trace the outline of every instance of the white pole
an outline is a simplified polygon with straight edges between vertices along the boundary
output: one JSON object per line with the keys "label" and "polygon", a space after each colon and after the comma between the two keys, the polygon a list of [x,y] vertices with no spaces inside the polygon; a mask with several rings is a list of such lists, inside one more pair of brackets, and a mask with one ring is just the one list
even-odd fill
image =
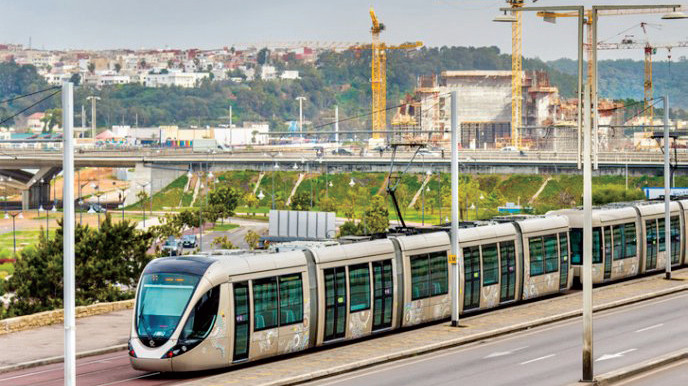
{"label": "white pole", "polygon": [[234,145],[233,144],[232,139],[232,105],[230,105],[229,108],[229,138],[230,146]]}
{"label": "white pole", "polygon": [[338,135],[339,128],[338,109],[338,105],[336,105],[335,108],[335,142],[338,148],[339,140],[339,133]]}
{"label": "white pole", "polygon": [[583,382],[589,382],[593,380],[593,353],[592,282],[592,184],[591,135],[591,98],[589,85],[586,85],[584,99],[584,132],[583,183],[584,187],[583,194],[584,217],[583,230],[583,348]]}
{"label": "white pole", "polygon": [[82,103],[81,110],[81,119],[82,123],[81,124],[82,134],[85,129],[86,125],[86,118],[85,107]]}
{"label": "white pole", "polygon": [[671,279],[671,246],[670,223],[670,197],[671,193],[670,182],[670,149],[669,126],[669,99],[668,95],[663,96],[664,112],[664,173],[665,217],[665,229],[666,263],[666,271],[665,276],[667,280]]}
{"label": "white pole", "polygon": [[95,97],[91,97],[92,107],[92,121],[91,130],[92,138],[95,138],[96,134],[96,127],[97,123],[96,118],[96,99]]}
{"label": "white pole", "polygon": [[301,97],[301,96],[296,98],[299,102],[299,128],[302,139],[303,137],[303,119],[302,108],[303,100],[305,100],[305,97]]}
{"label": "white pole", "polygon": [[457,92],[452,90],[451,95],[451,187],[451,192],[452,196],[451,207],[451,252],[450,261],[452,270],[451,281],[452,321],[451,325],[454,327],[459,327],[460,291],[460,268],[459,261],[464,259],[459,259],[459,241],[458,237],[459,221],[458,201],[459,195],[459,179],[458,142],[457,103]]}
{"label": "white pole", "polygon": [[63,229],[63,246],[64,288],[63,296],[64,310],[64,384],[68,386],[76,385],[75,363],[76,359],[75,328],[75,252],[74,245],[75,241],[74,186],[74,158],[73,135],[73,83],[65,82],[62,89],[63,125],[64,142],[63,147],[63,175],[64,179],[63,196],[63,210],[64,214]]}

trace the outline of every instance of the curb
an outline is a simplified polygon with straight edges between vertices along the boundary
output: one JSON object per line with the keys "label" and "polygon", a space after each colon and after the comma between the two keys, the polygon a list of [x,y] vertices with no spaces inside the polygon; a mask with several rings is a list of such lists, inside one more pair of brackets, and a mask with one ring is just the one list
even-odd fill
{"label": "curb", "polygon": [[[56,356],[17,364],[3,367],[0,367],[0,374],[35,367],[64,362],[64,356]],[[91,356],[115,352],[125,350],[128,348],[128,344],[123,344],[76,353],[76,358],[78,359]]]}
{"label": "curb", "polygon": [[[381,364],[458,346],[525,330],[532,328],[574,318],[582,315],[582,309],[579,309],[552,316],[539,319],[465,337],[445,341],[411,349],[396,353],[384,355],[330,368],[279,380],[263,383],[262,386],[292,385],[329,377]],[[640,295],[592,307],[594,312],[612,309],[631,304],[688,290],[688,284],[661,290],[648,294]],[[688,358],[688,349],[686,355]]]}
{"label": "curb", "polygon": [[680,361],[688,358],[688,349],[684,349],[658,357],[647,362],[632,365],[613,371],[601,375],[595,378],[593,383],[594,385],[603,386],[611,385],[621,381],[648,371],[662,367],[672,363]]}

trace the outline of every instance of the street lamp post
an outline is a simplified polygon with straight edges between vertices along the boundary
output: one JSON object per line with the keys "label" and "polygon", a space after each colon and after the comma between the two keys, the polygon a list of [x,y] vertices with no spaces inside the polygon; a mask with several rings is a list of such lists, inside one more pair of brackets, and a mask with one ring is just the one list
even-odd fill
{"label": "street lamp post", "polygon": [[21,212],[9,212],[5,214],[8,215],[12,217],[13,240],[13,254],[16,259],[16,231],[15,218],[18,217],[22,220],[23,216]]}
{"label": "street lamp post", "polygon": [[[145,220],[146,222],[145,211],[145,204],[142,199],[141,202],[141,207],[143,219],[143,226],[144,230],[146,226]],[[146,182],[142,183],[138,182],[137,183],[143,190],[145,193],[145,189],[150,183],[151,182]],[[151,216],[152,214],[152,205],[151,207]]]}
{"label": "street lamp post", "polygon": [[299,128],[302,139],[303,137],[303,115],[302,111],[303,101],[307,99],[306,98],[302,96],[300,96],[295,99],[299,101]]}
{"label": "street lamp post", "polygon": [[91,138],[95,138],[96,134],[96,101],[101,99],[100,97],[96,96],[90,96],[86,98],[88,99],[86,100],[91,100],[92,109],[91,116]]}

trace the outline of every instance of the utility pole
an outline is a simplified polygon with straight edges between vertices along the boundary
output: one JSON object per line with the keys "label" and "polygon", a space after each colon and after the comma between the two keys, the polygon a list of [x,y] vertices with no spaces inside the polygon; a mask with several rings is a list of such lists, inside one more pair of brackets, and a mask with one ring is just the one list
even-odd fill
{"label": "utility pole", "polygon": [[672,275],[671,247],[670,220],[671,222],[670,211],[671,190],[670,183],[671,178],[670,169],[670,148],[669,125],[669,99],[668,95],[663,96],[664,118],[664,187],[665,219],[665,235],[666,257],[666,269],[665,276],[667,280],[670,280]]}
{"label": "utility pole", "polygon": [[451,191],[452,195],[451,208],[451,254],[449,257],[449,262],[452,269],[451,282],[451,315],[452,321],[451,325],[454,327],[459,327],[460,292],[459,283],[460,267],[458,258],[460,249],[459,248],[458,230],[459,226],[458,200],[459,196],[459,185],[458,136],[457,105],[457,91],[451,91],[451,110]]}
{"label": "utility pole", "polygon": [[96,134],[96,101],[101,99],[100,97],[96,96],[90,96],[86,98],[88,99],[86,100],[91,100],[92,109],[91,116],[91,138],[95,138]]}
{"label": "utility pole", "polygon": [[303,136],[303,118],[302,109],[303,101],[307,99],[306,98],[301,96],[296,98],[299,102],[299,128],[301,135],[302,138]]}
{"label": "utility pole", "polygon": [[591,104],[590,86],[586,84],[584,96],[584,125],[583,146],[584,150],[583,163],[583,204],[584,208],[583,235],[583,354],[583,377],[582,381],[590,383],[593,379],[593,337],[592,292],[592,177],[591,142]]}
{"label": "utility pole", "polygon": [[335,141],[337,148],[339,144],[339,126],[338,109],[338,105],[336,105],[335,108]]}
{"label": "utility pole", "polygon": [[81,126],[82,132],[82,134],[84,129],[85,131],[86,123],[86,118],[85,107],[82,103],[81,110]]}
{"label": "utility pole", "polygon": [[64,288],[63,292],[64,314],[64,385],[71,386],[76,386],[76,346],[75,339],[76,335],[75,324],[75,246],[74,183],[74,157],[73,134],[73,84],[69,82],[64,82],[62,88],[63,128],[63,173],[64,177],[63,200],[64,219],[63,226],[63,244]]}
{"label": "utility pole", "polygon": [[230,105],[229,108],[229,141],[231,147],[233,145],[232,138],[232,105]]}

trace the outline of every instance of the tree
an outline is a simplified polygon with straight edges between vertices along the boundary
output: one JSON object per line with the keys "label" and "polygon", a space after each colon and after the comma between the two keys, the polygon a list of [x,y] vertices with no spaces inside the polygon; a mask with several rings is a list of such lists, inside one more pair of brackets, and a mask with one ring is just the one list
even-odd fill
{"label": "tree", "polygon": [[363,229],[362,224],[356,222],[352,220],[348,220],[343,224],[341,225],[339,230],[340,232],[339,237],[351,235],[363,235]]}
{"label": "tree", "polygon": [[363,216],[368,233],[382,233],[387,231],[389,227],[389,214],[386,201],[384,197],[376,194],[372,199],[369,206],[364,213]]}
{"label": "tree", "polygon": [[251,250],[255,249],[258,247],[260,239],[260,235],[256,232],[252,230],[249,230],[246,234],[244,238],[244,240],[248,245]]}
{"label": "tree", "polygon": [[79,85],[81,81],[81,75],[78,73],[74,73],[70,78],[70,82],[74,84],[74,86],[79,86]]}
{"label": "tree", "polygon": [[257,63],[262,66],[263,65],[268,64],[270,56],[270,52],[268,48],[263,48],[258,52],[257,57]]}
{"label": "tree", "polygon": [[297,192],[292,198],[290,203],[290,207],[292,210],[303,211],[310,209],[310,194],[306,192]]}
{"label": "tree", "polygon": [[121,71],[122,67],[123,66],[119,63],[115,63],[114,65],[114,69],[116,73],[119,73]]}
{"label": "tree", "polygon": [[221,237],[216,237],[214,238],[212,243],[216,248],[223,249],[237,249],[237,247],[226,237],[228,236],[219,236]]}
{"label": "tree", "polygon": [[328,197],[321,197],[319,201],[318,202],[318,207],[320,211],[331,212],[335,212],[336,214],[337,209],[336,204],[332,198]]}
{"label": "tree", "polygon": [[[134,296],[134,289],[145,266],[151,258],[146,252],[150,245],[153,236],[149,231],[136,230],[135,223],[128,221],[112,222],[110,214],[106,214],[105,220],[101,224],[99,230],[77,224],[75,230],[76,305],[81,305],[126,299]],[[41,231],[38,244],[33,247],[23,249],[15,265],[15,273],[6,284],[16,295],[9,304],[6,315],[10,317],[43,311],[62,307],[63,243],[63,234],[62,221],[59,219],[55,237],[47,239]]]}
{"label": "tree", "polygon": [[62,124],[62,109],[58,108],[53,109],[45,110],[45,114],[43,118],[41,118],[41,122],[43,122],[44,126],[42,130],[43,133],[51,133],[55,127],[60,127]]}
{"label": "tree", "polygon": [[89,62],[87,66],[88,71],[92,74],[94,74],[96,67],[95,63],[91,62]]}
{"label": "tree", "polygon": [[[136,193],[136,197],[138,198],[143,212],[145,213],[145,208],[148,203],[149,205],[149,197],[148,193],[144,190],[143,189]],[[150,212],[152,212],[152,208],[150,208]]]}
{"label": "tree", "polygon": [[217,215],[219,218],[223,218],[233,216],[236,208],[241,197],[241,195],[239,191],[225,184],[217,184],[213,190],[208,193],[208,204]]}
{"label": "tree", "polygon": [[248,193],[244,195],[244,202],[247,207],[247,209],[254,209],[253,213],[251,214],[255,215],[255,209],[256,209],[259,203],[259,201],[252,192],[248,192]]}

